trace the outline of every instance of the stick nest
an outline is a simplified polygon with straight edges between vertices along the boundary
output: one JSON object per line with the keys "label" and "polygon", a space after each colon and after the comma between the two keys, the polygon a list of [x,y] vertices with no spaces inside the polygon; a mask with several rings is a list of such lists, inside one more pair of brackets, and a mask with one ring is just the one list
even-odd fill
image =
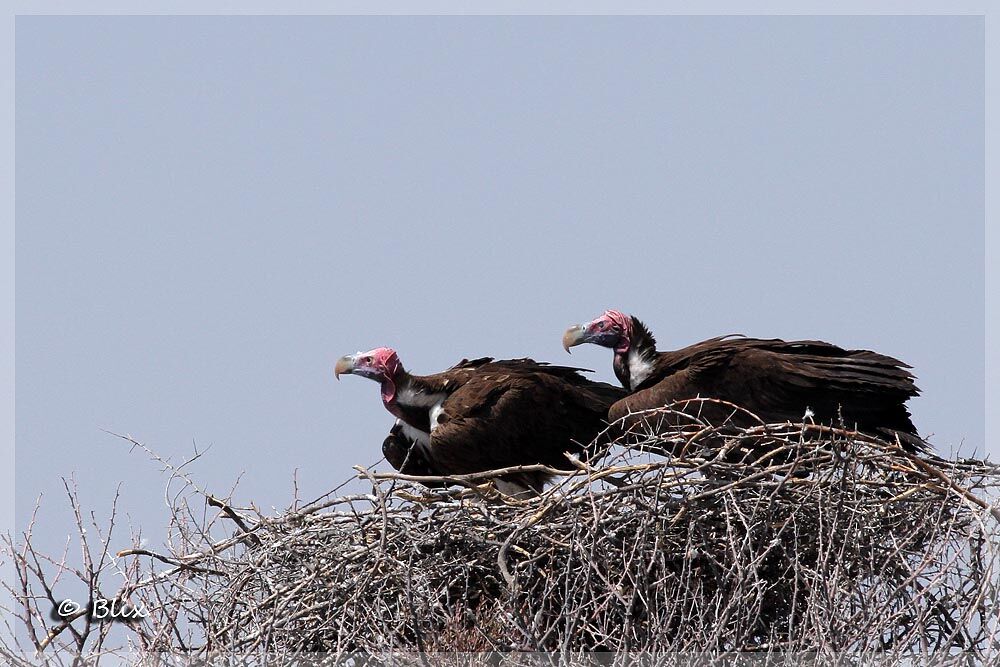
{"label": "stick nest", "polygon": [[118,555],[140,563],[120,594],[147,607],[151,616],[131,628],[141,652],[324,654],[463,651],[800,652],[878,656],[883,664],[896,664],[902,657],[963,654],[988,664],[1000,655],[998,626],[998,468],[982,461],[948,461],[906,453],[899,445],[847,430],[811,424],[762,425],[750,428],[715,427],[688,416],[663,433],[662,418],[669,408],[655,413],[656,429],[637,425],[597,462],[560,473],[540,498],[512,499],[497,493],[487,474],[437,479],[453,486],[434,489],[404,475],[357,468],[370,493],[324,498],[270,517],[202,495],[198,513],[194,494],[178,500],[168,554],[134,549]]}

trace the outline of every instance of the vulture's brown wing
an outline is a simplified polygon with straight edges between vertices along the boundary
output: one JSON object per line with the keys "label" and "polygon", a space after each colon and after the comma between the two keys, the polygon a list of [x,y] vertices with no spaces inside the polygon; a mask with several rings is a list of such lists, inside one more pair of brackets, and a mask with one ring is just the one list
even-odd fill
{"label": "vulture's brown wing", "polygon": [[[609,417],[616,420],[632,413],[699,396],[724,399],[748,409],[767,422],[802,421],[808,408],[818,421],[829,422],[842,418],[847,425],[874,432],[897,431],[912,434],[916,432],[904,403],[918,392],[907,366],[894,358],[863,350],[847,350],[819,341],[786,341],[743,338],[718,342],[700,353],[690,356],[688,365],[612,406]],[[717,426],[731,414],[727,409],[705,405],[703,416]]]}
{"label": "vulture's brown wing", "polygon": [[582,373],[593,373],[592,369],[555,365],[544,362],[539,362],[529,358],[518,358],[492,361],[479,367],[483,372],[508,373],[522,375],[532,375],[540,373],[561,378],[576,386],[588,386],[595,383],[585,377]]}
{"label": "vulture's brown wing", "polygon": [[722,338],[706,341],[701,350],[693,350],[698,346],[692,346],[676,353],[661,354],[662,362],[658,374],[662,379],[645,383],[643,388],[614,403],[609,411],[609,420],[615,422],[631,414],[664,406],[685,399],[699,397],[716,396],[718,375],[727,367],[734,352],[729,346],[722,344]]}
{"label": "vulture's brown wing", "polygon": [[[557,376],[546,374],[491,373],[473,378],[444,401],[442,414],[431,435],[430,455],[436,467],[450,474],[463,474],[519,465],[539,463],[562,469],[570,468],[563,452],[579,453],[604,427],[610,396],[599,386],[592,389],[578,387]],[[619,396],[617,389],[604,384],[615,392],[612,396]]]}
{"label": "vulture's brown wing", "polygon": [[483,372],[483,369],[495,363],[493,357],[483,357],[474,359],[463,359],[444,371],[424,376],[419,376],[421,382],[427,390],[433,393],[451,393],[477,374]]}
{"label": "vulture's brown wing", "polygon": [[449,370],[464,369],[477,368],[495,361],[493,357],[479,357],[481,358],[471,359],[464,358],[460,361],[448,369]]}
{"label": "vulture's brown wing", "polygon": [[844,350],[835,346],[818,347],[816,342],[809,342],[807,347],[787,343],[777,349],[752,349],[740,353],[733,361],[742,369],[743,383],[752,398],[752,404],[771,421],[786,420],[801,421],[807,408],[820,422],[836,422],[842,419],[848,427],[874,432],[897,431],[917,435],[904,401],[920,393],[907,366],[891,357],[864,350]]}
{"label": "vulture's brown wing", "polygon": [[809,388],[820,387],[833,392],[856,392],[892,396],[904,400],[919,394],[909,366],[895,358],[865,350],[846,350],[830,344],[816,341],[803,341],[786,343],[780,342],[754,350],[757,355],[768,354],[773,356],[778,371],[796,385]]}

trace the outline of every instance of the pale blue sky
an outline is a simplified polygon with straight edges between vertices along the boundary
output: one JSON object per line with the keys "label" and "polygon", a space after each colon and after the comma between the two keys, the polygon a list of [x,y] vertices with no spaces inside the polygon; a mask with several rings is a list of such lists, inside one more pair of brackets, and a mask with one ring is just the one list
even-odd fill
{"label": "pale blue sky", "polygon": [[191,453],[192,441],[212,448],[192,472],[208,489],[221,493],[244,472],[236,500],[266,507],[287,505],[296,468],[303,496],[316,496],[375,459],[389,423],[374,384],[354,377],[335,384],[331,365],[341,353],[392,344],[413,372],[431,372],[469,355],[525,356],[584,365],[613,381],[609,351],[590,347],[567,358],[558,342],[564,327],[616,306],[649,322],[665,349],[724,333],[820,339],[889,353],[914,365],[924,395],[911,403],[916,424],[943,451],[984,449],[984,26],[982,17],[330,17],[19,17],[16,42],[17,298],[17,493],[19,526],[39,491],[47,493],[44,541],[58,547],[65,537],[59,476],[75,472],[92,506],[103,509],[123,480],[123,505],[154,541],[161,535],[163,478],[154,466],[100,430],[127,432],[178,461]]}

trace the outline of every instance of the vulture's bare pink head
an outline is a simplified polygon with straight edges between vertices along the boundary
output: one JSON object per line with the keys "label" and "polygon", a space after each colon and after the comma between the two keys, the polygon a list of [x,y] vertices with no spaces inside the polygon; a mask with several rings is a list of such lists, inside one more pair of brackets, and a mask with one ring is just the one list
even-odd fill
{"label": "vulture's bare pink head", "polygon": [[590,343],[613,349],[617,353],[626,353],[629,349],[632,333],[632,317],[616,310],[608,310],[599,317],[589,322],[571,327],[564,334],[562,340],[564,348],[568,353],[570,347],[586,343]]}
{"label": "vulture's bare pink head", "polygon": [[334,371],[337,380],[341,374],[352,374],[374,380],[381,384],[383,401],[389,403],[394,399],[397,377],[405,371],[396,352],[391,348],[381,347],[365,352],[359,352],[353,355],[346,355],[340,358],[336,363]]}

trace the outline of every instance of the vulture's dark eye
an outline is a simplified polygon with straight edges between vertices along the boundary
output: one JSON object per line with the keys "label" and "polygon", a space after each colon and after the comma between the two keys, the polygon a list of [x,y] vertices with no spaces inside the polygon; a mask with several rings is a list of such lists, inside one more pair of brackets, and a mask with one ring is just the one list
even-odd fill
{"label": "vulture's dark eye", "polygon": [[602,321],[598,324],[598,328],[602,330],[603,330],[607,327],[606,323]]}
{"label": "vulture's dark eye", "polygon": [[372,357],[368,356],[362,359],[363,363],[370,364],[372,361]]}

